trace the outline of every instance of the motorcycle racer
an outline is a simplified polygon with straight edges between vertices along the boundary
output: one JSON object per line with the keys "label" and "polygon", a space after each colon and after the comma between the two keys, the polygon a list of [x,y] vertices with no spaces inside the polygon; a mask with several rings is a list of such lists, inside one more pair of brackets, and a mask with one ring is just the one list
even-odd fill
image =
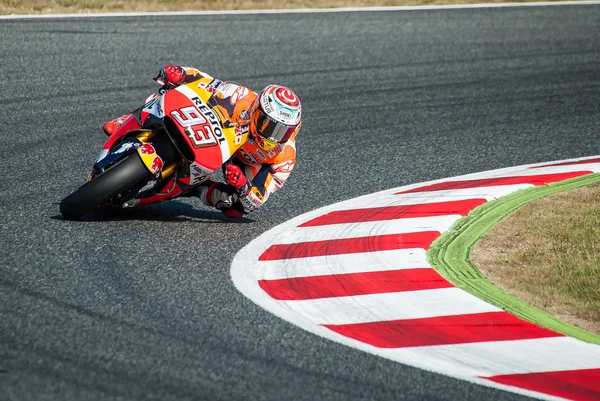
{"label": "motorcycle racer", "polygon": [[[169,65],[164,67],[154,79],[162,88],[158,91],[163,93],[180,85],[204,79],[200,84],[206,85],[205,89],[212,94],[208,104],[219,112],[228,121],[234,124],[237,133],[249,133],[248,138],[223,167],[224,183],[208,179],[189,191],[185,192],[182,196],[197,196],[206,205],[222,211],[227,217],[240,218],[264,204],[271,194],[282,187],[288,178],[296,163],[295,138],[301,126],[301,105],[298,96],[289,88],[278,85],[268,85],[258,94],[246,87],[234,82],[223,82],[195,68]],[[110,136],[119,129],[140,129],[142,124],[140,117],[134,112],[104,123],[104,132]]]}

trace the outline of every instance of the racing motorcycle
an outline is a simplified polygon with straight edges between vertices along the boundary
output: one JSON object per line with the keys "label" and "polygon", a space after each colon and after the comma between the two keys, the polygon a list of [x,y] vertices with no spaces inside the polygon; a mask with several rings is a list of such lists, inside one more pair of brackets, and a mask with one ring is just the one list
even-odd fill
{"label": "racing motorcycle", "polygon": [[207,77],[148,97],[143,106],[134,112],[142,128],[128,130],[125,124],[109,137],[91,170],[87,182],[61,201],[59,210],[65,219],[77,220],[99,207],[132,207],[160,202],[182,195],[208,179],[219,168],[227,162],[235,152],[246,140],[248,134],[224,117],[211,101],[212,95],[221,82]]}

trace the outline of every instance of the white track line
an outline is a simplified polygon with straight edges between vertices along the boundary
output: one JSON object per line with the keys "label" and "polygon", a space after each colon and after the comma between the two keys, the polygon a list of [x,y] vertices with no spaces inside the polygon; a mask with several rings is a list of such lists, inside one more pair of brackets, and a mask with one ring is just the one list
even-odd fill
{"label": "white track line", "polygon": [[347,223],[328,225],[303,227],[299,227],[291,229],[278,238],[276,244],[294,244],[306,242],[356,238],[366,237],[375,235],[379,236],[384,235],[432,231],[443,232],[447,231],[455,221],[463,216],[458,215],[445,215],[441,216],[410,218],[354,223]]}
{"label": "white track line", "polygon": [[39,19],[95,18],[118,17],[187,16],[243,15],[256,14],[291,14],[360,12],[418,11],[433,10],[474,9],[490,8],[523,7],[534,7],[588,5],[599,5],[600,1],[594,0],[585,0],[581,1],[534,2],[526,3],[508,3],[448,5],[408,6],[386,7],[369,7],[329,8],[301,9],[292,9],[282,10],[278,9],[258,10],[228,10],[194,11],[156,12],[107,13],[71,14],[46,14],[24,15],[10,15],[0,16],[0,20]]}
{"label": "white track line", "polygon": [[[477,179],[508,177],[516,176],[523,177],[532,177],[550,174],[558,174],[579,171],[591,171],[596,172],[600,171],[600,167],[597,161],[596,163],[582,164],[574,165],[556,166],[542,167],[533,169],[523,168],[518,170],[508,171],[498,173],[492,172],[482,173],[478,175]],[[460,181],[464,179],[457,179],[456,181]],[[454,181],[456,180],[446,180],[449,181]]]}
{"label": "white track line", "polygon": [[420,192],[400,194],[396,194],[398,189],[374,195],[368,198],[362,199],[354,199],[353,202],[346,202],[337,206],[336,210],[370,209],[380,207],[412,205],[420,205],[445,202],[469,200],[474,199],[484,199],[488,201],[494,200],[520,189],[526,189],[534,186],[530,184],[517,184],[515,185],[493,186],[485,187],[445,190],[435,191],[435,193],[429,192]]}

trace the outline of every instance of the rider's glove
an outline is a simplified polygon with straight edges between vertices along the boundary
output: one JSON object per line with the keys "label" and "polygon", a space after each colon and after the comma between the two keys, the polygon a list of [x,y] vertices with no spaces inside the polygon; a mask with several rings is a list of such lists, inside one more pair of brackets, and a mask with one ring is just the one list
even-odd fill
{"label": "rider's glove", "polygon": [[240,191],[245,192],[246,187],[248,183],[248,181],[246,177],[238,166],[233,164],[228,164],[225,169],[224,174],[225,179],[227,183],[236,189],[239,193]]}
{"label": "rider's glove", "polygon": [[212,184],[204,183],[199,186],[197,193],[203,203],[209,206],[213,206],[223,212],[225,216],[232,218],[242,218],[246,213],[242,204],[238,202],[238,197],[233,186],[217,182],[208,181]]}
{"label": "rider's glove", "polygon": [[181,67],[172,65],[168,65],[161,69],[158,75],[154,79],[157,83],[163,86],[176,87],[183,83],[185,78],[185,70]]}

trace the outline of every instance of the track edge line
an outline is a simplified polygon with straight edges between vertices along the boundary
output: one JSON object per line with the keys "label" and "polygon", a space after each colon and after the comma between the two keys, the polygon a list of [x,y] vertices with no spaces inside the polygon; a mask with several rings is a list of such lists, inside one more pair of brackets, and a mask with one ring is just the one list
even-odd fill
{"label": "track edge line", "polygon": [[296,14],[319,13],[366,12],[413,11],[470,9],[531,7],[562,6],[600,5],[600,0],[567,0],[565,1],[557,1],[489,3],[436,5],[408,6],[357,7],[277,9],[221,10],[175,11],[153,12],[94,13],[50,14],[10,14],[0,15],[0,20],[58,19],[95,18],[118,17],[186,16],[242,15],[255,14]]}

